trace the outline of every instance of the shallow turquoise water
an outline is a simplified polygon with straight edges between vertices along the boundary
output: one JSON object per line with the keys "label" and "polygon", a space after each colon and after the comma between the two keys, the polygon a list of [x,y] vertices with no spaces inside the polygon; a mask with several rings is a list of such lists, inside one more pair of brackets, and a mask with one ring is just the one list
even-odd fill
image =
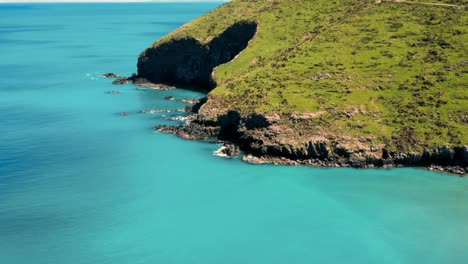
{"label": "shallow turquoise water", "polygon": [[[187,141],[152,131],[152,125],[172,122],[166,116],[135,113],[144,109],[175,109],[183,107],[183,103],[164,100],[169,94],[179,98],[204,96],[190,91],[138,91],[132,86],[113,86],[108,79],[97,77],[103,72],[115,72],[127,75],[135,71],[137,55],[155,40],[187,21],[213,8],[218,4],[45,4],[39,5],[0,5],[0,263],[12,264],[33,263],[113,263],[459,263],[465,263],[468,258],[468,180],[418,169],[362,170],[247,165],[237,160],[227,160],[211,155],[218,145]],[[104,93],[115,88],[122,92],[114,95]],[[123,111],[132,113],[125,117],[114,114]]]}

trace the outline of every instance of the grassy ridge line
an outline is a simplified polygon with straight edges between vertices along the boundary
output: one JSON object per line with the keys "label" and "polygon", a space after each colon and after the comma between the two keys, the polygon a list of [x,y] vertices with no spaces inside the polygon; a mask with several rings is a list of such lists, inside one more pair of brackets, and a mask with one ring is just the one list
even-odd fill
{"label": "grassy ridge line", "polygon": [[[313,1],[272,0],[268,1],[238,0],[223,5],[219,8],[185,25],[153,45],[191,36],[205,44],[238,20],[250,20],[258,22],[259,29],[255,38],[237,59],[217,67],[216,72],[217,88],[210,93],[210,98],[202,110],[206,116],[216,116],[230,109],[246,114],[253,112],[278,113],[287,116],[296,113],[308,113],[315,117],[294,124],[285,119],[283,124],[305,133],[312,131],[325,131],[328,136],[353,139],[366,138],[376,144],[391,146],[400,151],[413,151],[444,144],[459,145],[468,143],[468,62],[467,50],[468,36],[468,18],[466,10],[426,5],[410,5],[387,2],[378,5],[373,1],[344,0],[338,1],[317,0]],[[444,1],[450,4],[458,1]]]}
{"label": "grassy ridge line", "polygon": [[446,3],[447,1],[438,1],[426,2],[416,1],[396,0],[382,0],[381,2],[385,1],[386,2],[390,2],[408,4],[428,5],[438,6],[449,7],[462,8],[466,8],[466,2],[462,0],[456,0],[448,1],[451,3]]}

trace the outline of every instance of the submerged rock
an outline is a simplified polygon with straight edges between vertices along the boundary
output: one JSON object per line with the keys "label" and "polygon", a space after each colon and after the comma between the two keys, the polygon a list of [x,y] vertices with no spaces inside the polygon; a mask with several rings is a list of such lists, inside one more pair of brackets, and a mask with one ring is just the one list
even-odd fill
{"label": "submerged rock", "polygon": [[107,94],[120,94],[120,91],[116,90],[111,90],[113,91],[106,91]]}
{"label": "submerged rock", "polygon": [[459,166],[444,166],[436,165],[432,165],[426,168],[431,171],[447,172],[453,174],[459,175],[460,176],[464,176],[468,172],[468,168],[463,168]]}

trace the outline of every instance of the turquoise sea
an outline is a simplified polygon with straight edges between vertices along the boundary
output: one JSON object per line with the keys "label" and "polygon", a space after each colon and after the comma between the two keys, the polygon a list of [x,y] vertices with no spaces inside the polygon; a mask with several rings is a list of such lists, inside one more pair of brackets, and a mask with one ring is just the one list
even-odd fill
{"label": "turquoise sea", "polygon": [[[216,7],[219,3],[187,4],[148,3],[140,4],[0,4],[0,264],[11,264],[172,263],[176,264],[303,263],[388,263],[463,264],[468,260],[468,179],[417,169],[367,170],[248,165],[238,160],[228,160],[212,155],[219,145],[187,141],[153,131],[153,125],[174,122],[168,119],[176,114],[137,114],[143,109],[176,109],[184,107],[184,103],[163,99],[170,95],[178,99],[204,96],[200,93],[184,90],[160,91],[135,89],[133,85],[113,86],[110,79],[100,78],[101,73],[112,72],[128,75],[136,71],[137,55],[154,41],[186,22]],[[110,90],[119,90],[121,94],[106,94]],[[123,111],[130,112],[128,116],[116,115]]]}

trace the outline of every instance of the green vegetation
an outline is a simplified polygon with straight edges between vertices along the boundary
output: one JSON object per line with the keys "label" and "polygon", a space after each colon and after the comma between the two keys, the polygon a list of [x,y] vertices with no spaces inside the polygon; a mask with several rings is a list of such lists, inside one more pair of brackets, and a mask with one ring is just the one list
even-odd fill
{"label": "green vegetation", "polygon": [[[293,113],[317,113],[313,118],[302,120],[300,124],[290,124],[309,134],[313,131],[326,131],[336,137],[369,138],[373,144],[383,144],[394,147],[397,151],[414,151],[443,144],[460,145],[468,143],[468,33],[468,16],[466,8],[460,8],[388,2],[377,4],[372,0],[235,0],[185,25],[154,45],[189,36],[206,43],[237,21],[256,21],[259,25],[257,33],[248,47],[234,60],[216,68],[217,87],[211,92],[207,106],[211,112],[221,113],[229,109],[236,110],[244,114],[255,112],[266,113],[280,113],[285,117]],[[461,4],[466,1],[448,1],[431,2],[454,4]],[[292,122],[285,118],[284,123]]]}

